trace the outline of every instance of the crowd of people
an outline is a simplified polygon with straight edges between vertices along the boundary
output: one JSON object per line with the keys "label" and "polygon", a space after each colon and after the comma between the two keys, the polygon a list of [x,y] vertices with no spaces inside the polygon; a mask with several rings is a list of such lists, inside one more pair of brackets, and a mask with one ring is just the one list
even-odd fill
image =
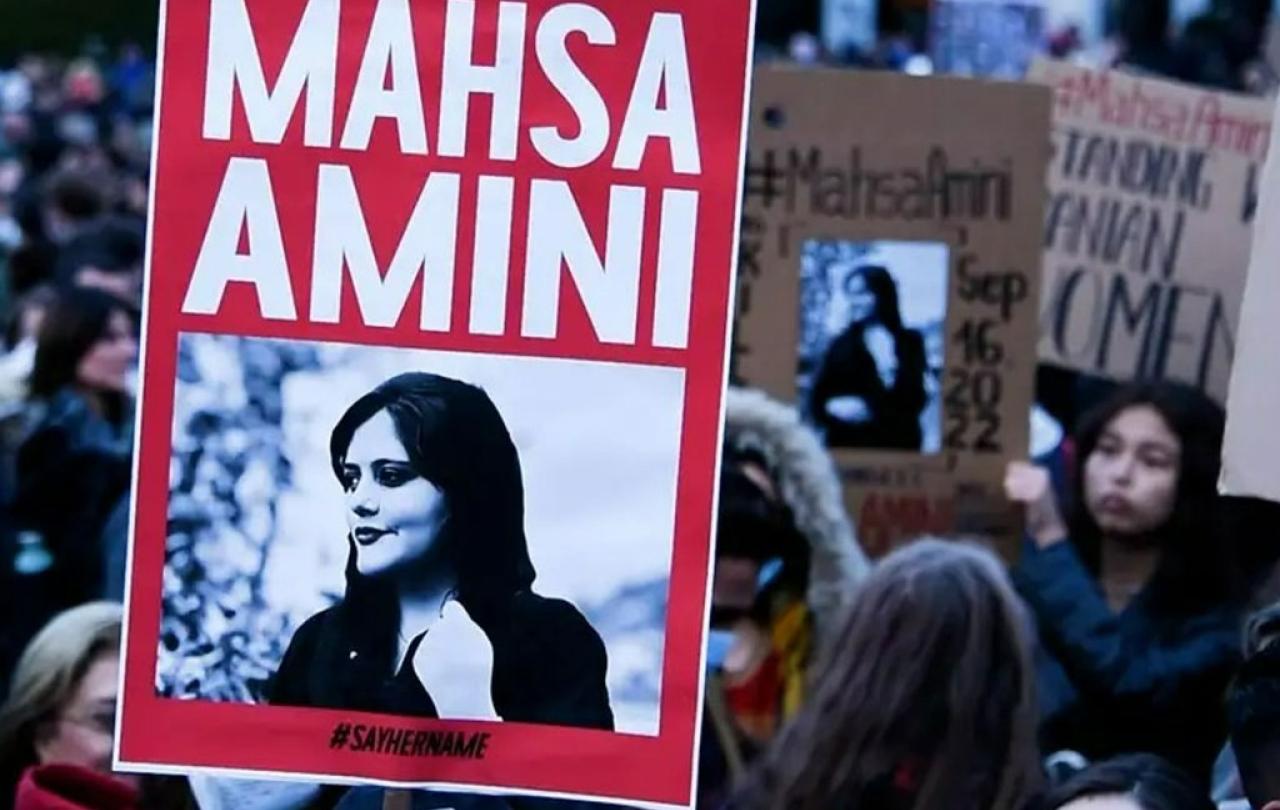
{"label": "crowd of people", "polygon": [[[797,409],[741,387],[729,390],[698,783],[699,807],[900,810],[1195,810],[1280,809],[1280,505],[1217,495],[1224,411],[1199,391],[1168,381],[1103,386],[1055,375],[1041,379],[1056,413],[1084,414],[1052,454],[1063,477],[1027,460],[1008,465],[1005,495],[1025,513],[1026,541],[1011,568],[976,538],[920,538],[878,561],[868,560],[845,508],[835,462]],[[173,808],[377,808],[382,806],[508,808],[568,806],[560,801],[241,782],[205,776],[154,778],[112,772],[128,526],[154,70],[139,48],[127,47],[107,61],[28,56],[0,70],[0,532],[0,810],[169,810]],[[1222,1],[1177,40],[1168,38],[1167,3],[1128,3],[1120,20],[1122,61],[1137,68],[1238,90],[1253,86],[1265,17],[1259,3]],[[761,41],[784,51],[796,32],[779,22]]]}
{"label": "crowd of people", "polygon": [[[1253,93],[1272,93],[1280,83],[1280,74],[1266,56],[1272,0],[1206,0],[1189,19],[1175,25],[1175,5],[1186,9],[1197,4],[1171,3],[1166,0],[1119,0],[1102,4],[1110,35],[1098,41],[1086,41],[1080,20],[1055,21],[1046,16],[1036,17],[1038,3],[1011,3],[1010,15],[1024,14],[1039,22],[1029,25],[1013,25],[1006,37],[1025,37],[1040,30],[1038,50],[1058,59],[1068,59],[1098,68],[1114,66],[1222,90]],[[843,43],[837,38],[815,36],[822,24],[823,0],[759,0],[757,50],[762,57],[896,71],[927,72],[946,69],[946,58],[934,66],[935,49],[930,46],[937,29],[930,10],[936,5],[924,2],[882,2],[845,4],[854,8],[875,6],[875,30],[879,33],[873,43]],[[984,50],[995,51],[1016,48],[1015,43],[1004,42]],[[996,37],[998,28],[986,33]],[[1000,58],[989,53],[986,60]]]}

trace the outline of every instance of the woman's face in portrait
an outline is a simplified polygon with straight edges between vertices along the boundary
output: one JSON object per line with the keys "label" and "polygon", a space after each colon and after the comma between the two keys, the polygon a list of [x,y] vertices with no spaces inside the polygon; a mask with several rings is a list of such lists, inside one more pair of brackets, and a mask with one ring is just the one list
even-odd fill
{"label": "woman's face in portrait", "polygon": [[846,287],[847,305],[850,322],[856,324],[864,323],[873,319],[876,311],[876,299],[874,294],[867,284],[865,277],[861,273],[856,273],[850,277]]}
{"label": "woman's face in portrait", "polygon": [[1121,411],[1104,429],[1095,448],[1086,460],[1084,483],[1086,507],[1103,533],[1119,537],[1139,536],[1157,530],[1170,519],[1175,505],[1180,469],[1181,443],[1157,410],[1149,406],[1137,406]]}
{"label": "woman's face in portrait", "polygon": [[342,468],[349,528],[356,547],[356,567],[363,576],[374,576],[391,571],[426,556],[436,541],[448,512],[443,492],[413,469],[390,414],[383,409],[354,431]]}

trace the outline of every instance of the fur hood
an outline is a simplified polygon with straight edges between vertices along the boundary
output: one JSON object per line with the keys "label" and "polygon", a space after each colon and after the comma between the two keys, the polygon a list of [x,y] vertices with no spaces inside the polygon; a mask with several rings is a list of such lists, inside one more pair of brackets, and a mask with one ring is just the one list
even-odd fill
{"label": "fur hood", "polygon": [[808,602],[813,611],[820,637],[824,635],[869,569],[869,563],[857,540],[843,501],[840,481],[833,461],[815,432],[802,423],[796,409],[776,401],[757,390],[731,387],[727,393],[725,442],[732,449],[752,452],[764,458],[781,498],[790,509],[798,529],[809,540],[811,551]]}

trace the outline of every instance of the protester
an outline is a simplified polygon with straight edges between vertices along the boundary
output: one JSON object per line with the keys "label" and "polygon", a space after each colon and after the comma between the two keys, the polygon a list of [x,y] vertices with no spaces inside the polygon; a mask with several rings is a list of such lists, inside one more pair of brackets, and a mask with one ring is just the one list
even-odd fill
{"label": "protester", "polygon": [[3,354],[0,354],[0,496],[6,504],[11,499],[14,488],[13,456],[27,429],[30,393],[30,379],[35,363],[39,334],[46,314],[57,298],[56,292],[49,286],[42,286],[26,293],[15,301],[8,326]]}
{"label": "protester", "polygon": [[1039,804],[1040,810],[1214,810],[1214,805],[1194,779],[1159,757],[1148,754],[1135,754],[1116,758],[1090,767],[1049,793]]}
{"label": "protester", "polygon": [[814,432],[802,424],[795,409],[748,389],[730,389],[726,403],[726,432],[717,533],[717,550],[708,656],[709,675],[699,768],[700,806],[717,804],[785,721],[795,715],[804,703],[814,647],[836,639],[836,625],[868,567],[845,513],[835,468]]}
{"label": "protester", "polygon": [[819,29],[820,3],[815,0],[761,0],[757,7],[755,45],[758,58],[776,58],[788,53],[793,38],[802,33],[816,33]]}
{"label": "protester", "polygon": [[1086,417],[1076,439],[1079,463],[1075,478],[1075,504],[1069,524],[1062,519],[1045,470],[1020,463],[1011,464],[1005,486],[1010,499],[1026,507],[1029,538],[1017,572],[1021,589],[1038,620],[1044,648],[1039,669],[1043,716],[1040,740],[1046,751],[1073,750],[1094,761],[1133,750],[1163,754],[1207,785],[1209,769],[1226,735],[1220,700],[1239,657],[1240,594],[1232,554],[1224,538],[1215,536],[1218,474],[1223,424],[1222,410],[1197,391],[1175,383],[1150,383],[1126,387]]}
{"label": "protester", "polygon": [[[111,774],[111,756],[116,710],[122,613],[118,604],[98,602],[86,604],[59,615],[41,630],[19,659],[7,701],[0,710],[0,808],[24,810],[44,807],[133,808],[140,799],[134,778]],[[66,804],[58,804],[54,798],[62,793]]]}
{"label": "protester", "polygon": [[105,211],[107,207],[101,180],[81,171],[64,170],[50,178],[44,197],[41,213],[44,237],[56,245],[65,246],[83,234]]}
{"label": "protester", "polygon": [[1001,810],[1024,807],[1041,781],[1035,742],[1034,680],[1027,619],[1000,563],[988,553],[957,543],[922,541],[888,556],[862,584],[815,673],[813,692],[802,711],[779,736],[732,801],[734,808],[909,808],[913,810]]}
{"label": "protester", "polygon": [[42,320],[31,381],[31,405],[27,418],[32,425],[18,450],[15,464],[16,488],[10,511],[16,526],[40,543],[49,561],[43,567],[11,569],[15,580],[9,596],[22,611],[7,618],[11,643],[21,644],[53,614],[101,595],[104,582],[104,526],[127,493],[131,474],[131,381],[138,352],[132,316],[124,305],[99,290],[69,289],[62,292]]}
{"label": "protester", "polygon": [[1174,32],[1170,0],[1123,0],[1115,5],[1118,49],[1114,62],[1125,70],[1147,73],[1212,89],[1265,95],[1273,91],[1277,80],[1274,66],[1268,65],[1263,51],[1272,11],[1272,0],[1219,0],[1202,4],[1203,11],[1187,21],[1180,31]]}
{"label": "protester", "polygon": [[[1251,805],[1245,795],[1235,749],[1230,741],[1223,748],[1214,764],[1211,797],[1221,810],[1251,810]],[[1246,662],[1254,658],[1260,651],[1280,638],[1280,601],[1251,615],[1245,627],[1243,650],[1243,656]],[[1229,728],[1232,721],[1232,707],[1229,701],[1228,708]],[[1238,673],[1236,682],[1241,681]]]}
{"label": "protester", "polygon": [[[1257,810],[1280,810],[1280,606],[1266,614],[1269,619],[1266,638],[1255,638],[1256,648],[1245,662],[1232,684],[1228,699],[1228,713],[1231,743],[1238,764],[1241,784],[1250,804]],[[1259,628],[1260,623],[1254,623],[1255,632],[1262,632]]]}
{"label": "protester", "polygon": [[66,286],[79,286],[97,288],[114,296],[133,309],[140,307],[144,248],[144,224],[132,217],[106,216],[92,223],[63,247],[54,268],[56,282]]}

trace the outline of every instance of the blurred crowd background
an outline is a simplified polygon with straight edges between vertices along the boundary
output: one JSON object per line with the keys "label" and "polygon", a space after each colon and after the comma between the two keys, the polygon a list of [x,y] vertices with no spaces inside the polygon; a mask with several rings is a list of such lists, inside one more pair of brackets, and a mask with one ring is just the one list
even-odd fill
{"label": "blurred crowd background", "polygon": [[[1011,468],[1009,494],[1041,529],[1012,579],[983,551],[925,541],[875,564],[867,561],[842,506],[832,461],[794,412],[751,391],[734,391],[730,409],[700,788],[701,806],[908,808],[1074,808],[1095,796],[1121,796],[1140,809],[1280,808],[1280,612],[1266,607],[1280,596],[1280,518],[1274,505],[1214,495],[1222,414],[1210,401],[1178,386],[1113,386],[1042,368],[1037,399],[1063,428],[1048,455],[1063,475],[1041,479],[1036,468]],[[272,792],[204,778],[147,781],[108,775],[124,579],[155,73],[156,4],[129,0],[9,1],[0,8],[0,696],[0,808],[382,807],[382,790]],[[927,75],[941,72],[1016,80],[1038,54],[1256,95],[1272,95],[1280,83],[1280,45],[1271,0],[760,0],[756,59]],[[165,693],[258,697],[281,650],[254,643],[289,631],[248,625],[263,603],[265,560],[230,573],[202,552],[198,539],[231,531],[253,544],[272,520],[270,491],[291,475],[277,451],[281,403],[270,385],[184,413],[190,444],[174,448],[169,573],[163,642],[169,655],[208,664],[159,685]],[[1123,457],[1132,438],[1155,432],[1170,457],[1133,457],[1124,487],[1152,480],[1155,518],[1130,546],[1086,497],[1091,466]],[[246,344],[237,359],[259,381],[314,367],[313,356],[256,352]],[[422,792],[413,806],[534,806],[523,799],[442,799]]]}

